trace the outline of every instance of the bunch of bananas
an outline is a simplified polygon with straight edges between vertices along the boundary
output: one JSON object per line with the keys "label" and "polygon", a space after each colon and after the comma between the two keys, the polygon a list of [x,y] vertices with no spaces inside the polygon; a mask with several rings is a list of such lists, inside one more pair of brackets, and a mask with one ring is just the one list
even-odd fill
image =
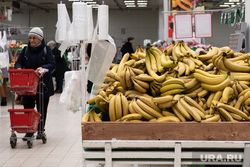
{"label": "bunch of bananas", "polygon": [[[111,121],[139,122],[143,121],[156,122],[175,122],[194,121],[198,122],[227,121],[249,121],[250,111],[250,63],[249,65],[250,54],[236,53],[228,47],[210,47],[208,51],[200,50],[196,52],[192,50],[182,41],[178,43],[174,42],[164,51],[154,47],[149,48],[145,51],[139,46],[134,54],[130,55],[128,53],[124,55],[119,65],[112,64],[108,72],[103,85],[96,96],[87,101],[88,104],[95,104],[102,112],[99,117],[108,114]],[[101,121],[96,119],[93,109],[84,115],[83,121]],[[127,60],[130,56],[131,60]]]}
{"label": "bunch of bananas", "polygon": [[95,108],[91,108],[89,112],[84,115],[81,120],[82,124],[84,122],[102,122],[101,117],[102,117],[102,113],[97,114],[95,111]]}
{"label": "bunch of bananas", "polygon": [[115,121],[122,118],[124,116],[128,114],[128,102],[126,97],[121,93],[117,93],[116,95],[111,97],[109,107],[109,113],[110,121]]}

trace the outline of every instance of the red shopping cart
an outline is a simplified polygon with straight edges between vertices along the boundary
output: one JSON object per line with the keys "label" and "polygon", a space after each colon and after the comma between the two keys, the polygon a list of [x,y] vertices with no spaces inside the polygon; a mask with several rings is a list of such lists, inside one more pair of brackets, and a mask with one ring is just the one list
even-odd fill
{"label": "red shopping cart", "polygon": [[[9,74],[11,91],[13,92],[12,109],[7,110],[10,114],[11,131],[10,144],[12,148],[15,148],[17,143],[17,137],[15,133],[15,131],[19,133],[35,133],[37,130],[38,125],[41,114],[35,110],[33,109],[14,109],[14,92],[18,95],[36,95],[37,91],[37,87],[41,82],[41,85],[39,91],[39,99],[40,97],[43,101],[43,97],[41,96],[43,91],[41,87],[43,87],[43,76],[44,72],[47,72],[47,70],[43,71],[40,76],[33,70],[31,69],[12,69],[8,70]],[[34,138],[32,137],[27,137],[27,142],[28,148],[32,148],[33,144],[32,139]],[[42,139],[44,144],[46,143],[47,139],[45,134],[44,134]]]}

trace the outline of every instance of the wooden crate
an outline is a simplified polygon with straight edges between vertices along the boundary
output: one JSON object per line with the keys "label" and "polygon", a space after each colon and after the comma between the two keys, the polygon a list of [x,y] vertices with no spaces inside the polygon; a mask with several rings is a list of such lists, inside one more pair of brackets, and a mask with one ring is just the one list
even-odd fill
{"label": "wooden crate", "polygon": [[159,123],[155,122],[87,122],[82,124],[82,140],[110,140],[114,139],[121,140],[190,140],[213,141],[250,141],[250,122],[208,122],[204,123],[188,122],[182,122],[178,123],[172,122],[163,122]]}

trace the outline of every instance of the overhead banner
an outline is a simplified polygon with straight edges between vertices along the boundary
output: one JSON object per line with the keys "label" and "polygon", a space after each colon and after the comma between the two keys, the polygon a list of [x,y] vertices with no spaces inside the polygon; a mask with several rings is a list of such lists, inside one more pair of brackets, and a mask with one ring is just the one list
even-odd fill
{"label": "overhead banner", "polygon": [[192,15],[190,14],[178,14],[174,16],[175,26],[174,25],[175,33],[175,37],[176,39],[191,38],[193,37],[192,19]]}
{"label": "overhead banner", "polygon": [[212,36],[212,14],[210,13],[205,13],[203,14],[196,14],[194,15],[195,29],[195,38],[211,38]]}

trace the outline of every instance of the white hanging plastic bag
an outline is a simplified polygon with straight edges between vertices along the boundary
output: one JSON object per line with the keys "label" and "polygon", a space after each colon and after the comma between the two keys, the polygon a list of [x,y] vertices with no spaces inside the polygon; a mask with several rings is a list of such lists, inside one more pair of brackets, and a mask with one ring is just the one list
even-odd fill
{"label": "white hanging plastic bag", "polygon": [[60,97],[59,102],[60,104],[64,104],[68,110],[70,110],[74,112],[78,111],[82,104],[82,88],[81,84],[82,80],[82,75],[81,71],[68,71],[66,72],[65,73],[65,87]]}
{"label": "white hanging plastic bag", "polygon": [[88,75],[88,80],[89,80],[94,83],[95,86],[92,93],[97,95],[98,91],[102,85],[106,75],[113,60],[116,52],[116,44],[115,46],[114,41],[109,35],[109,40],[107,41],[98,41],[98,42],[94,44],[94,46],[92,50],[91,59],[90,57],[88,68],[87,68],[89,72]]}

